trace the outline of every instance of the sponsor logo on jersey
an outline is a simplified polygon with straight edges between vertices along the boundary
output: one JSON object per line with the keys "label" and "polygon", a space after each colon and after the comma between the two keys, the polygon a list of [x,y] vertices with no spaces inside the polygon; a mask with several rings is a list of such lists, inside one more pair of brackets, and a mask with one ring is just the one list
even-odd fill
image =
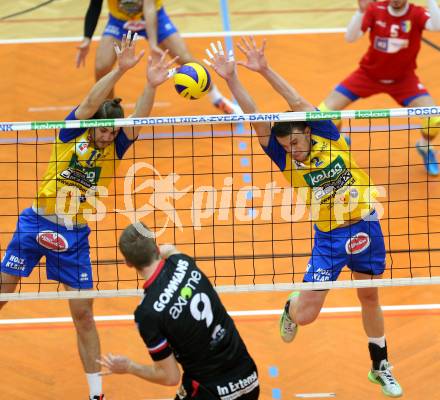
{"label": "sponsor logo on jersey", "polygon": [[244,378],[239,379],[236,381],[231,381],[223,386],[217,385],[217,392],[221,400],[233,400],[245,395],[247,393],[249,393],[257,387],[259,386],[258,378],[256,370],[248,376]]}
{"label": "sponsor logo on jersey", "polygon": [[118,10],[128,15],[134,15],[138,13],[142,12],[143,5],[143,1],[141,0],[119,0],[118,3]]}
{"label": "sponsor logo on jersey", "polygon": [[385,21],[378,20],[376,21],[376,25],[377,25],[383,28],[386,28],[386,24],[387,25]]}
{"label": "sponsor logo on jersey", "polygon": [[323,163],[324,162],[317,157],[313,157],[311,161],[315,166],[316,167],[320,167]]}
{"label": "sponsor logo on jersey", "polygon": [[86,153],[89,146],[89,143],[86,141],[82,141],[78,143],[77,142],[76,149],[76,153],[78,153],[82,155]]}
{"label": "sponsor logo on jersey", "polygon": [[309,173],[304,175],[304,179],[310,187],[314,187],[322,185],[327,182],[331,181],[338,177],[343,171],[347,169],[343,160],[341,156],[339,156],[326,167],[320,170]]}
{"label": "sponsor logo on jersey", "polygon": [[49,230],[45,230],[38,233],[36,239],[39,244],[44,247],[50,250],[58,252],[63,252],[68,250],[69,246],[68,242],[64,236],[57,232]]}
{"label": "sponsor logo on jersey", "polygon": [[407,33],[409,33],[411,30],[412,25],[410,20],[405,20],[400,23],[400,25],[402,32]]}
{"label": "sponsor logo on jersey", "polygon": [[369,247],[370,243],[370,239],[369,235],[363,232],[359,232],[348,240],[347,241],[345,247],[347,254],[357,254],[363,251]]}
{"label": "sponsor logo on jersey", "polygon": [[185,306],[188,305],[189,301],[192,297],[197,286],[200,282],[202,278],[202,274],[196,270],[192,270],[190,276],[184,286],[180,291],[176,301],[170,308],[169,313],[174,320],[179,318]]}
{"label": "sponsor logo on jersey", "polygon": [[189,263],[185,260],[180,259],[177,263],[175,271],[170,281],[167,286],[164,290],[159,296],[158,300],[154,302],[153,306],[155,311],[162,312],[165,308],[168,303],[169,303],[185,277],[186,273],[188,269]]}

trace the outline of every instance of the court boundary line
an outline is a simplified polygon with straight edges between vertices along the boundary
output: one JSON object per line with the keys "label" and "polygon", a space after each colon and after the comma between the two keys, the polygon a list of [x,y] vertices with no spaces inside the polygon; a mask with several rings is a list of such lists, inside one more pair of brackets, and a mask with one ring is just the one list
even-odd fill
{"label": "court boundary line", "polygon": [[[72,323],[72,317],[48,317],[46,318],[29,318],[7,319],[0,319],[0,325],[36,324],[67,323]],[[440,304],[416,304],[412,305],[397,305],[383,306],[381,307],[383,311],[399,311],[440,310]],[[265,310],[252,310],[230,311],[227,313],[232,317],[244,317],[263,316],[280,315],[283,310],[281,309],[269,309]],[[321,313],[326,314],[357,313],[361,312],[361,306],[354,306],[352,307],[328,307],[322,308]],[[129,321],[134,319],[133,315],[129,314],[127,315],[118,315],[96,316],[94,318],[96,322],[109,321]]]}
{"label": "court boundary line", "polygon": [[[347,32],[345,27],[343,28],[313,28],[291,29],[243,31],[224,31],[202,32],[181,33],[182,38],[198,38],[221,37],[243,36],[250,35],[260,36],[261,35],[271,36],[280,35],[298,35],[342,33]],[[0,40],[0,44],[15,44],[38,43],[49,43],[72,42],[81,42],[83,38],[81,35],[77,37],[50,37],[34,38],[12,39],[4,39]],[[94,41],[99,41],[102,36],[95,36],[91,39]]]}

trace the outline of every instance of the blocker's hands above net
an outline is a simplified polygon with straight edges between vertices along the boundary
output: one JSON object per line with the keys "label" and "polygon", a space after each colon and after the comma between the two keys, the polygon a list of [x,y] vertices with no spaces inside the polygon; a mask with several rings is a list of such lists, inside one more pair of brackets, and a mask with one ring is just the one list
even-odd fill
{"label": "blocker's hands above net", "polygon": [[237,65],[241,65],[253,71],[260,72],[268,68],[268,64],[264,54],[266,44],[266,40],[264,39],[260,48],[257,47],[255,40],[253,36],[249,36],[249,38],[241,38],[241,43],[238,43],[237,46],[242,53],[246,56],[247,62],[237,61]]}
{"label": "blocker's hands above net", "polygon": [[204,63],[209,66],[213,68],[218,75],[227,80],[234,76],[236,72],[236,65],[232,50],[229,49],[228,56],[226,56],[221,42],[217,40],[217,46],[213,43],[210,44],[211,50],[206,48],[206,53],[208,56],[209,60],[203,59]]}

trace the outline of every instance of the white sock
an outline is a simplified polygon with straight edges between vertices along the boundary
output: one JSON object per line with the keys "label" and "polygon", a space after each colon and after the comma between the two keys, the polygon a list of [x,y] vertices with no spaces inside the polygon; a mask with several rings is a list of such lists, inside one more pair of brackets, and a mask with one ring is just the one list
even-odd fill
{"label": "white sock", "polygon": [[86,375],[89,387],[90,397],[102,395],[102,376],[99,375],[99,373],[86,373]]}
{"label": "white sock", "polygon": [[369,337],[368,340],[369,343],[372,343],[377,345],[382,348],[384,348],[386,345],[385,336],[381,336],[383,337],[373,338]]}
{"label": "white sock", "polygon": [[223,96],[219,90],[218,89],[216,85],[212,84],[211,87],[210,91],[208,93],[209,97],[211,102],[214,103],[218,102]]}

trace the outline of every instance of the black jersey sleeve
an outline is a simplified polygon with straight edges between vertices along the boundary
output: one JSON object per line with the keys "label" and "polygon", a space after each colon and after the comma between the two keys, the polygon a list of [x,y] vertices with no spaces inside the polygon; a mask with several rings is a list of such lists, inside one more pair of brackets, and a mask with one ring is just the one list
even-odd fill
{"label": "black jersey sleeve", "polygon": [[158,321],[153,318],[150,318],[142,313],[137,311],[135,314],[135,319],[137,323],[140,334],[143,340],[146,345],[151,357],[154,361],[158,361],[162,360],[166,358],[173,353],[171,348],[166,337],[162,334],[158,325]]}
{"label": "black jersey sleeve", "polygon": [[98,22],[101,12],[102,8],[103,0],[91,0],[85,17],[84,28],[84,37],[92,38]]}

